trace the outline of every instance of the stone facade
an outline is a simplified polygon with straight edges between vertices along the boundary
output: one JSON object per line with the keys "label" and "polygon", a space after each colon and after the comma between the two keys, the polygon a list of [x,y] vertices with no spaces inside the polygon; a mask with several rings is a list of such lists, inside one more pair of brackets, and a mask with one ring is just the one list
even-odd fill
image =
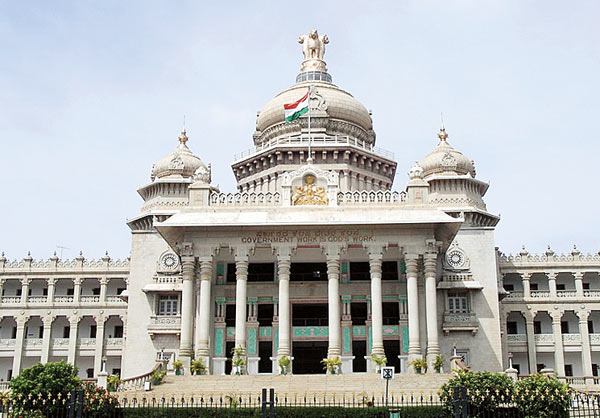
{"label": "stone facade", "polygon": [[[137,190],[144,201],[140,213],[128,222],[132,235],[131,255],[128,261],[78,259],[35,261],[29,256],[19,262],[0,258],[0,379],[8,379],[35,362],[66,360],[79,366],[81,377],[96,377],[106,359],[106,371],[130,378],[149,372],[158,358],[183,361],[187,370],[192,359],[202,359],[211,374],[228,374],[232,347],[239,348],[247,363],[242,373],[279,373],[278,360],[290,356],[294,373],[310,373],[321,370],[320,359],[340,357],[342,373],[365,372],[376,369],[371,356],[383,356],[401,372],[414,372],[409,362],[424,357],[430,365],[441,354],[447,371],[451,355],[459,353],[474,370],[502,371],[512,362],[524,374],[543,367],[555,368],[560,375],[593,376],[600,361],[600,303],[600,257],[579,254],[531,256],[525,252],[510,258],[496,251],[493,233],[500,218],[488,211],[483,198],[489,185],[475,177],[474,163],[450,145],[444,126],[440,130],[438,147],[408,171],[408,183],[403,191],[391,190],[397,167],[391,154],[376,147],[371,115],[360,102],[333,84],[328,72],[313,70],[298,74],[297,83],[270,101],[258,115],[253,150],[237,155],[232,166],[238,185],[236,193],[223,193],[212,185],[211,167],[191,152],[184,129],[176,149],[153,166],[149,183]],[[309,112],[292,123],[285,122],[283,106],[309,92]],[[313,67],[307,57],[302,68],[326,68],[321,56]]]}

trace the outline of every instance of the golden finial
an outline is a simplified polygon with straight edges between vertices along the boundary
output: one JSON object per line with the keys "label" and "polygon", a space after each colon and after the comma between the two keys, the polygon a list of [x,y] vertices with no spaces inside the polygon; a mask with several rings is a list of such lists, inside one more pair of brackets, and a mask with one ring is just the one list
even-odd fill
{"label": "golden finial", "polygon": [[447,134],[444,126],[442,122],[442,124],[440,128],[440,132],[438,133],[438,137],[439,137],[441,141],[446,141],[448,134]]}

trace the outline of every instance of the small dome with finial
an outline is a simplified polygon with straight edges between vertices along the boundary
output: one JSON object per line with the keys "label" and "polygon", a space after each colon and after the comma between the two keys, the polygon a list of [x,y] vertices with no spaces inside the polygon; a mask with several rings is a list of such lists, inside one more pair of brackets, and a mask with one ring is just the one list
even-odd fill
{"label": "small dome with finial", "polygon": [[162,158],[153,167],[151,176],[152,182],[157,178],[173,177],[186,178],[191,178],[198,171],[210,173],[210,168],[202,162],[202,160],[193,154],[186,144],[188,140],[187,134],[184,128],[178,138],[179,144],[175,151]]}
{"label": "small dome with finial", "polygon": [[427,177],[434,174],[457,174],[462,175],[469,174],[475,178],[475,171],[473,162],[466,157],[460,152],[455,150],[447,141],[448,136],[443,123],[437,136],[439,137],[440,141],[435,149],[422,160],[420,164],[424,171],[424,176]]}

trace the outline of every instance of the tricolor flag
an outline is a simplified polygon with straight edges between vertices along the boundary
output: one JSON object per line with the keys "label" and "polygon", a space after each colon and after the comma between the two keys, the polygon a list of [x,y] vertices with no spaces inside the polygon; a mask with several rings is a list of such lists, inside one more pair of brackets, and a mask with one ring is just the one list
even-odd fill
{"label": "tricolor flag", "polygon": [[284,104],[285,118],[285,122],[292,122],[297,119],[302,115],[308,112],[309,100],[309,91],[304,96],[295,102],[287,104]]}

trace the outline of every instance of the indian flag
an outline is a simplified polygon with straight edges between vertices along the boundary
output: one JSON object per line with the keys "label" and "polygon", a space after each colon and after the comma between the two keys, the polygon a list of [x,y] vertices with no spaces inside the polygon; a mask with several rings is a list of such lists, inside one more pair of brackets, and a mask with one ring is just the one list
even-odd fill
{"label": "indian flag", "polygon": [[287,104],[284,104],[285,118],[285,122],[292,122],[299,118],[302,115],[308,112],[309,98],[309,91],[304,96],[295,102]]}

